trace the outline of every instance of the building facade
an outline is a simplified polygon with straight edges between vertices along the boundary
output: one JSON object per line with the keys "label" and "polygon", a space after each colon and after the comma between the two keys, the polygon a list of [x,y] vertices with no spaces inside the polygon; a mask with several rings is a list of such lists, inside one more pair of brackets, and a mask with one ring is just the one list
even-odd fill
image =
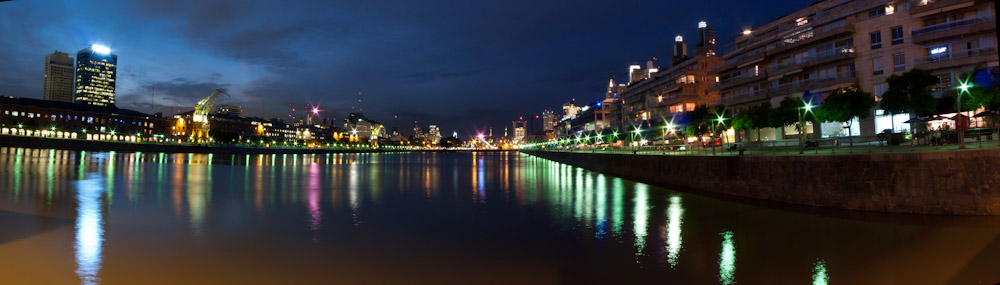
{"label": "building facade", "polygon": [[43,85],[43,100],[66,102],[73,102],[74,98],[74,64],[73,59],[66,54],[55,50],[55,53],[45,56],[45,63]]}
{"label": "building facade", "polygon": [[673,63],[671,67],[651,74],[649,78],[632,83],[623,89],[615,89],[613,81],[609,86],[608,95],[616,91],[618,100],[611,108],[605,107],[610,112],[611,122],[617,120],[617,131],[629,131],[635,128],[650,128],[669,125],[683,113],[691,111],[698,105],[704,105],[718,101],[718,91],[709,89],[715,78],[708,70],[722,63],[722,59],[715,55],[713,33],[705,22],[701,22],[698,26],[703,37],[698,45],[698,52],[691,58],[680,35],[675,39]]}
{"label": "building facade", "polygon": [[115,94],[117,63],[117,55],[111,54],[109,48],[98,45],[94,45],[78,52],[77,56],[75,90],[75,102],[99,106],[115,106]]}
{"label": "building facade", "polygon": [[[736,112],[764,103],[776,108],[785,97],[801,98],[807,91],[811,100],[819,102],[832,90],[857,84],[861,89],[878,97],[887,89],[885,78],[917,68],[929,71],[939,77],[935,97],[949,96],[947,91],[957,85],[957,80],[976,67],[997,66],[995,6],[991,1],[962,0],[871,1],[867,0],[845,1],[825,0],[758,27],[745,30],[734,42],[732,49],[723,55],[724,62],[712,70],[719,82],[712,88],[720,93],[719,103]],[[886,129],[899,131],[908,129],[909,115],[884,116],[877,108],[869,119],[857,121],[852,135],[872,136]],[[814,126],[808,122],[804,129],[807,135],[818,138],[849,135],[841,123],[825,123]],[[776,140],[793,138],[798,135],[795,127],[764,129],[758,139],[753,131],[746,136],[750,139]]]}
{"label": "building facade", "polygon": [[167,139],[169,120],[134,111],[108,106],[98,106],[76,103],[12,97],[0,97],[0,134],[9,135],[22,135],[74,139],[122,141],[131,142],[161,142]]}

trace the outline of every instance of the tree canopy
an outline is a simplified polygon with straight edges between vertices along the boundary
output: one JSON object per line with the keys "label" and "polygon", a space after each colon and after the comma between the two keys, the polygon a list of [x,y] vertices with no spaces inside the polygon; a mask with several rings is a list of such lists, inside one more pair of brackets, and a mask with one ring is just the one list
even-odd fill
{"label": "tree canopy", "polygon": [[892,75],[886,81],[888,88],[882,96],[880,108],[889,114],[898,114],[909,113],[915,115],[926,115],[935,111],[937,106],[937,101],[930,93],[930,87],[937,83],[937,78],[926,71],[919,69],[914,69],[899,75]]}
{"label": "tree canopy", "polygon": [[817,111],[817,115],[818,119],[824,122],[847,122],[856,117],[860,119],[864,119],[870,116],[872,108],[876,105],[875,97],[868,93],[863,91],[856,85],[848,87],[840,88],[835,90],[830,93],[819,107]]}

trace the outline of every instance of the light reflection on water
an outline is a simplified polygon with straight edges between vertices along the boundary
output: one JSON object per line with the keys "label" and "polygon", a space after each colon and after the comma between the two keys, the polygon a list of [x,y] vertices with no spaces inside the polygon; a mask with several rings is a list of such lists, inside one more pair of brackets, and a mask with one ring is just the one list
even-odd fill
{"label": "light reflection on water", "polygon": [[[251,263],[261,267],[241,269],[264,272],[287,267],[306,280],[324,280],[330,272],[380,283],[407,283],[403,276],[425,276],[427,283],[455,283],[453,279],[433,279],[439,276],[504,276],[506,283],[535,283],[524,270],[535,268],[554,273],[561,283],[623,282],[644,283],[667,280],[696,284],[735,284],[737,267],[741,268],[740,284],[828,282],[830,271],[838,273],[837,282],[858,283],[894,270],[927,274],[916,280],[944,283],[994,272],[980,258],[999,252],[997,227],[953,227],[909,221],[900,224],[824,217],[734,203],[670,191],[515,153],[454,153],[290,155],[233,155],[79,152],[0,148],[0,210],[61,217],[73,220],[75,268],[67,269],[80,282],[88,284],[129,276],[126,272],[162,270],[130,261],[174,254],[203,257],[216,262],[197,264],[205,268]],[[920,240],[919,248],[940,251],[965,258],[954,262],[970,266],[947,270],[923,264],[939,264],[894,251],[899,242]],[[361,268],[398,267],[394,257],[430,266],[409,265],[420,272],[386,274]],[[247,277],[245,281],[219,280],[213,283],[277,283]],[[864,248],[865,256],[853,255],[843,248]],[[935,233],[930,239],[913,238],[927,230]],[[272,256],[289,256],[281,263],[273,264]],[[874,255],[887,259],[874,264],[867,261]],[[187,258],[160,262],[197,263]],[[179,269],[166,275],[197,274]],[[464,268],[458,272],[440,268]],[[323,270],[305,270],[318,265]],[[143,283],[126,279],[121,283]]]}
{"label": "light reflection on water", "polygon": [[83,284],[97,284],[100,280],[97,274],[100,270],[102,257],[102,247],[104,231],[102,217],[102,205],[101,200],[102,188],[100,184],[105,179],[97,175],[91,175],[88,179],[75,182],[77,194],[76,196],[77,204],[75,251],[75,256],[77,267],[76,272]]}

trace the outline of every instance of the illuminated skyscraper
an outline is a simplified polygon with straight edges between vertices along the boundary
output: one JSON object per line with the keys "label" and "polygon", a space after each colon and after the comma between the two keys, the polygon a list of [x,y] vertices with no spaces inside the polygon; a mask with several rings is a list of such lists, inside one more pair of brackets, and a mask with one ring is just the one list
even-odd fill
{"label": "illuminated skyscraper", "polygon": [[73,58],[69,57],[68,54],[57,51],[45,57],[45,70],[43,86],[43,99],[46,100],[68,102],[73,102],[74,96],[74,71]]}
{"label": "illuminated skyscraper", "polygon": [[699,31],[699,41],[696,45],[695,50],[695,55],[715,56],[715,42],[716,42],[714,29],[710,26],[705,21],[701,21],[698,25]]}
{"label": "illuminated skyscraper", "polygon": [[88,48],[79,51],[77,55],[76,76],[75,101],[79,103],[102,106],[115,106],[115,90],[116,78],[117,56],[111,53],[109,48],[95,44]]}
{"label": "illuminated skyscraper", "polygon": [[673,51],[672,65],[676,66],[681,62],[689,58],[687,49],[687,45],[683,42],[683,38],[680,34],[675,37],[675,43]]}

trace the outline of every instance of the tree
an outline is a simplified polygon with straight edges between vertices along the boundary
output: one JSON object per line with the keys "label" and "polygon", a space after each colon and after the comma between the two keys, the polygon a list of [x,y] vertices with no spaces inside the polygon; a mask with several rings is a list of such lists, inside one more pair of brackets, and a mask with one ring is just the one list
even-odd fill
{"label": "tree", "polygon": [[853,147],[853,140],[849,139],[852,132],[852,126],[851,121],[855,118],[864,119],[870,116],[872,108],[876,105],[875,97],[869,93],[862,91],[856,84],[852,86],[838,89],[831,92],[826,98],[817,111],[817,115],[818,119],[824,122],[836,122],[847,123],[848,129],[848,135],[850,146]]}
{"label": "tree", "polygon": [[919,69],[914,69],[899,75],[892,75],[886,81],[888,88],[882,96],[880,107],[887,114],[894,115],[908,113],[915,116],[928,115],[936,109],[937,105],[936,99],[931,95],[930,87],[937,83],[937,78],[926,71]]}
{"label": "tree", "polygon": [[745,134],[746,140],[749,140],[748,130],[749,131],[755,128],[751,116],[751,109],[748,109],[738,112],[733,116],[731,125],[735,131],[741,132]]}
{"label": "tree", "polygon": [[685,136],[699,136],[708,132],[710,126],[705,122],[711,119],[712,112],[707,105],[700,105],[695,107],[695,109],[686,113],[683,117],[683,124],[684,126],[682,131]]}
{"label": "tree", "polygon": [[[934,112],[937,106],[937,101],[930,93],[930,87],[937,83],[937,78],[926,71],[919,69],[914,69],[899,75],[892,75],[886,81],[888,84],[888,88],[882,96],[880,107],[888,114],[893,115],[908,113],[912,116],[924,116]],[[894,132],[894,116],[890,117],[893,126],[889,136],[891,141],[891,133]],[[890,140],[889,144],[891,147],[892,143]]]}
{"label": "tree", "polygon": [[[760,129],[769,127],[768,117],[771,109],[769,103],[764,103],[764,104],[753,106],[736,114],[732,121],[733,128],[738,131],[744,131],[757,130],[757,140],[760,141]],[[749,141],[749,133],[745,133],[747,138]]]}
{"label": "tree", "polygon": [[796,124],[799,122],[799,113],[803,103],[799,99],[787,96],[780,102],[778,107],[771,111],[768,117],[768,126],[776,128],[783,128],[786,126]]}
{"label": "tree", "polygon": [[1000,134],[1000,125],[997,124],[1000,119],[1000,85],[997,84],[1000,79],[997,68],[993,67],[985,69],[978,69],[973,72],[971,78],[967,79],[972,86],[969,90],[970,100],[967,100],[977,108],[982,107],[990,111],[990,117],[996,131],[995,134]]}

